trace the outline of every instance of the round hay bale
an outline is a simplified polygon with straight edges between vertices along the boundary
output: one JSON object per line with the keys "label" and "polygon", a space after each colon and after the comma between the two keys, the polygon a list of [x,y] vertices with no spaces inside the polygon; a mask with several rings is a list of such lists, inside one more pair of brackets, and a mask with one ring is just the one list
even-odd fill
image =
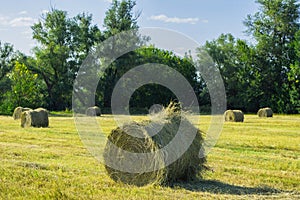
{"label": "round hay bale", "polygon": [[263,108],[259,109],[259,111],[257,113],[258,116],[261,117],[273,117],[273,113],[272,109],[267,107],[268,108]]}
{"label": "round hay bale", "polygon": [[13,117],[14,120],[20,119],[21,117],[22,112],[32,110],[31,108],[16,107],[14,110]]}
{"label": "round hay bale", "polygon": [[47,110],[42,108],[38,108],[38,109],[26,111],[22,112],[21,117],[21,127],[31,127],[29,126],[36,127],[48,127],[49,125],[48,112]]}
{"label": "round hay bale", "polygon": [[101,116],[101,109],[97,106],[92,106],[94,107],[89,107],[86,111],[86,115],[89,116]]}
{"label": "round hay bale", "polygon": [[243,122],[244,120],[244,113],[240,110],[228,110],[224,113],[225,121],[234,122]]}
{"label": "round hay bale", "polygon": [[[153,122],[145,121],[140,123],[134,122],[126,124],[111,131],[103,154],[104,161],[106,170],[108,174],[114,181],[137,186],[142,186],[150,184],[167,185],[177,181],[186,181],[193,180],[204,171],[205,167],[206,158],[200,158],[199,153],[203,143],[203,133],[189,122],[186,118],[181,116],[178,112],[170,112],[166,115],[159,115],[157,121]],[[154,156],[149,157],[148,162],[143,162],[147,159],[142,160],[138,157],[139,160],[142,164],[150,162],[152,166],[145,167],[158,170],[146,171],[142,173],[136,173],[121,171],[113,168],[106,163],[118,163],[122,168],[122,164],[131,167],[137,166],[135,159],[124,162],[124,158],[127,154],[123,152],[130,152],[138,155],[142,153],[150,153]],[[174,138],[179,130],[179,126],[183,126],[184,128],[180,135],[183,135],[181,142],[178,146],[174,146],[174,151],[170,153],[171,152],[155,153],[163,151],[157,151],[168,145]],[[176,154],[176,149],[188,141],[193,142],[182,155],[178,155],[178,159],[174,162],[167,166],[165,164],[172,153]],[[153,132],[157,133],[157,127],[162,127],[158,131],[158,133],[153,135]],[[191,133],[195,133],[195,137],[191,138]],[[114,146],[118,148],[113,148]]]}

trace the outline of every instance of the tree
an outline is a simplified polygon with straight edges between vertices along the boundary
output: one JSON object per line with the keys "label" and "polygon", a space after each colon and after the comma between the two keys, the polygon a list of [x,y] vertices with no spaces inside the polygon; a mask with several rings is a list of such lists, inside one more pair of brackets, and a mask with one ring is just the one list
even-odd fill
{"label": "tree", "polygon": [[135,15],[134,17],[133,11],[134,7],[136,4],[136,2],[131,0],[122,0],[121,2],[117,0],[113,0],[110,9],[106,12],[106,16],[104,20],[104,25],[103,25],[106,29],[104,32],[105,38],[108,38],[119,33],[123,31],[134,30],[138,29],[137,20],[139,16],[139,14]]}
{"label": "tree", "polygon": [[[139,66],[150,63],[164,65],[176,70],[178,72],[188,81],[196,93],[197,93],[199,87],[198,85],[196,69],[193,64],[192,58],[187,55],[183,58],[177,56],[173,53],[168,51],[159,49],[152,46],[139,49],[135,51],[135,55],[131,60],[130,66]],[[166,106],[172,101],[176,101],[178,100],[174,93],[167,88],[163,86],[156,84],[147,84],[135,91],[131,98],[130,102],[130,106],[133,107],[149,109],[152,105],[157,104],[161,104]],[[167,71],[161,71],[160,77],[164,77],[165,80],[169,80],[171,76],[175,75]]]}
{"label": "tree", "polygon": [[32,107],[32,108],[39,107],[43,106],[43,99],[44,97],[41,91],[42,87],[42,82],[38,78],[38,74],[35,74],[30,71],[24,63],[19,63],[17,60],[12,71],[9,75],[10,81],[11,79],[11,90],[10,99],[11,103],[15,106]]}
{"label": "tree", "polygon": [[299,30],[300,26],[299,21],[299,5],[296,0],[256,0],[260,5],[260,11],[253,15],[248,15],[248,16],[244,23],[248,29],[247,32],[252,35],[256,42],[256,66],[259,70],[260,76],[258,76],[256,82],[260,84],[261,94],[258,98],[260,99],[259,106],[270,106],[277,112],[292,112],[294,109],[290,99],[290,91],[291,87],[288,80],[288,74],[291,70],[291,66],[295,61],[297,59],[295,49],[293,46],[296,34]]}
{"label": "tree", "polygon": [[10,102],[6,100],[6,93],[10,91],[11,87],[11,82],[8,76],[7,76],[11,71],[13,68],[14,62],[16,58],[16,52],[14,52],[13,46],[7,43],[2,44],[0,40],[0,92],[1,90],[0,97],[0,112],[6,114],[10,112],[12,106],[11,106]]}
{"label": "tree", "polygon": [[72,36],[72,42],[71,40],[73,51],[73,55],[72,55],[75,59],[76,63],[81,64],[82,62],[86,57],[94,46],[103,40],[104,40],[104,36],[102,36],[100,31],[98,27],[96,25],[92,25],[92,15],[87,14],[85,13],[81,13],[74,17],[71,21],[70,31],[73,35]]}
{"label": "tree", "polygon": [[299,54],[297,50],[299,47],[297,40],[300,26],[299,21],[299,5],[296,0],[257,0],[261,10],[253,15],[248,15],[244,23],[247,28],[247,32],[253,39],[253,43],[249,44],[245,41],[235,38],[229,34],[223,34],[217,39],[211,42],[207,42],[204,48],[208,53],[216,64],[224,80],[229,108],[239,108],[246,111],[255,112],[261,107],[270,106],[276,112],[283,112],[288,113],[295,112],[297,107],[299,107],[299,93],[297,80],[299,79],[298,72]]}
{"label": "tree", "polygon": [[15,55],[15,53],[13,49],[13,46],[7,43],[4,43],[3,46],[0,40],[0,81],[5,77],[7,73],[9,73],[13,67],[13,62]]}
{"label": "tree", "polygon": [[290,85],[290,97],[292,105],[295,109],[295,113],[297,110],[299,114],[300,110],[300,31],[298,31],[295,37],[296,37],[296,40],[294,42],[294,46],[296,53],[297,59],[296,59],[294,64],[291,65],[291,69],[288,73],[288,78]]}
{"label": "tree", "polygon": [[39,42],[39,46],[34,49],[36,61],[30,68],[33,71],[41,76],[46,84],[48,96],[48,108],[52,110],[60,110],[71,107],[71,103],[73,83],[79,68],[83,60],[89,52],[89,49],[100,40],[100,31],[96,26],[92,26],[91,23],[92,17],[89,15],[81,14],[73,18],[68,18],[66,11],[56,10],[54,9],[45,15],[42,20],[32,26],[33,32],[33,38]]}
{"label": "tree", "polygon": [[[106,13],[106,16],[104,20],[104,25],[105,29],[104,34],[105,39],[111,38],[111,44],[103,51],[110,54],[107,58],[108,61],[111,55],[113,57],[118,54],[119,49],[125,49],[130,46],[134,45],[138,46],[142,44],[145,38],[140,37],[137,32],[138,30],[137,20],[140,15],[134,16],[133,11],[134,6],[136,5],[135,1],[129,0],[124,0],[120,1],[116,0],[113,0],[111,6]],[[128,70],[128,67],[134,67],[127,64],[132,58],[131,57],[135,53],[128,53],[114,61],[103,73],[101,78],[99,84],[97,91],[97,96],[101,98],[102,103],[104,107],[111,107],[111,97],[113,89],[115,85],[121,76],[124,71]],[[123,32],[125,31],[131,31],[131,34],[124,40],[123,38],[111,37]]]}
{"label": "tree", "polygon": [[[258,88],[255,84],[254,79],[257,73],[255,67],[253,67],[252,62],[254,57],[254,53],[253,48],[244,41],[239,39],[235,39],[231,34],[223,34],[215,40],[206,43],[204,47],[198,49],[199,54],[198,57],[201,65],[206,65],[201,60],[203,55],[203,51],[208,53],[211,58],[220,72],[226,89],[227,103],[228,108],[236,108],[241,109],[245,111],[255,111],[257,105],[256,100],[256,96],[254,88]],[[210,67],[209,65],[204,67]]]}

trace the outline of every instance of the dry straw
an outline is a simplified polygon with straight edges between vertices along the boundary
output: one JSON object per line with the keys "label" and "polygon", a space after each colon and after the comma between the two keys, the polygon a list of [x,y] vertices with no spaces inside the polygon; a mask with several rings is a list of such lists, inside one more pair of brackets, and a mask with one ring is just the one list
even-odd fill
{"label": "dry straw", "polygon": [[[156,114],[154,118],[152,117],[151,127],[149,121],[144,121],[140,123],[134,122],[126,124],[111,131],[110,135],[108,137],[109,142],[107,142],[103,155],[105,163],[110,163],[114,162],[118,163],[122,163],[125,155],[123,150],[134,153],[152,153],[151,162],[152,168],[157,170],[141,173],[133,173],[116,170],[106,164],[105,167],[108,174],[113,180],[127,184],[141,186],[151,184],[168,185],[180,180],[181,181],[187,181],[195,179],[197,175],[201,176],[201,172],[205,169],[206,158],[200,158],[199,153],[203,143],[203,133],[189,122],[182,112],[178,108],[178,104],[171,103],[167,108]],[[182,155],[179,155],[176,161],[167,166],[165,164],[166,160],[169,156],[167,151],[162,154],[156,153],[158,150],[163,148],[172,141],[177,133],[180,125],[184,127],[182,134],[185,140],[181,140],[181,146],[189,140],[193,142]],[[158,133],[153,136],[153,132],[157,127],[161,127]],[[126,164],[126,166],[135,166],[135,162],[133,159],[132,163]],[[112,148],[112,143],[119,148],[117,151]],[[196,133],[195,137],[191,138],[192,132]],[[131,136],[133,132],[138,137]],[[179,148],[177,145],[173,148]]]}
{"label": "dry straw", "polygon": [[29,108],[17,107],[14,109],[13,118],[15,120],[22,118],[21,117],[22,112],[32,110]]}
{"label": "dry straw", "polygon": [[244,113],[240,110],[228,110],[224,113],[225,121],[234,122],[243,122],[244,120]]}
{"label": "dry straw", "polygon": [[101,116],[101,109],[99,107],[95,106],[87,108],[86,113],[87,116]]}
{"label": "dry straw", "polygon": [[48,127],[49,125],[48,112],[47,110],[42,108],[38,108],[38,109],[26,111],[22,112],[21,117],[21,127],[31,127],[29,126],[36,127]]}
{"label": "dry straw", "polygon": [[268,108],[263,108],[259,109],[259,111],[257,113],[258,116],[261,117],[273,117],[273,113],[272,109],[267,107]]}

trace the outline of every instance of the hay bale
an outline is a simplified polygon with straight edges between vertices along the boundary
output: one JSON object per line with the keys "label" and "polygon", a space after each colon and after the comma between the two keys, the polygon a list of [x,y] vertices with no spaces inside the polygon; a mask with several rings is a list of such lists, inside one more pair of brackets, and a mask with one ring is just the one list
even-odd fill
{"label": "hay bale", "polygon": [[[200,158],[199,153],[203,143],[203,133],[189,122],[185,117],[181,117],[179,112],[174,112],[173,108],[168,107],[167,109],[158,114],[157,120],[151,122],[151,125],[149,129],[150,121],[145,121],[140,123],[134,122],[126,124],[111,131],[103,154],[104,161],[106,170],[109,176],[115,181],[133,185],[142,186],[150,184],[168,185],[180,180],[181,181],[187,181],[195,179],[197,175],[201,175],[205,167],[206,158]],[[146,168],[158,169],[151,171],[146,171],[143,173],[124,172],[113,168],[106,163],[118,163],[122,168],[122,165],[132,167],[136,165],[136,160],[127,159],[126,164],[124,164],[124,158],[128,154],[124,154],[124,151],[138,154],[143,153],[150,153],[153,155],[149,157],[149,159],[152,166],[147,166]],[[167,166],[165,164],[167,159],[175,154],[179,146],[175,146],[173,152],[156,153],[161,151],[157,151],[168,145],[174,138],[180,126],[184,126],[184,131],[179,134],[182,135],[180,146],[188,141],[192,142],[186,151],[182,155],[178,155],[178,159],[174,162]],[[161,127],[160,131],[156,134],[152,135],[157,127]],[[139,162],[146,163],[142,160],[139,160]],[[162,112],[167,113],[167,115],[163,115]],[[119,148],[113,148],[114,145]],[[133,134],[138,137],[131,136]],[[160,165],[162,167],[155,168]],[[195,138],[194,135],[190,133],[195,133]]]}
{"label": "hay bale", "polygon": [[15,120],[22,118],[21,117],[22,112],[31,110],[33,109],[29,108],[18,107],[14,109],[13,118]]}
{"label": "hay bale", "polygon": [[244,113],[240,110],[228,110],[224,113],[225,121],[234,122],[243,122],[244,120]]}
{"label": "hay bale", "polygon": [[271,108],[265,107],[267,108],[263,108],[259,109],[259,111],[257,113],[258,116],[261,117],[273,117],[273,112]]}
{"label": "hay bale", "polygon": [[89,107],[86,111],[86,115],[89,116],[101,116],[101,109],[97,106],[92,106],[94,107]]}
{"label": "hay bale", "polygon": [[36,127],[48,127],[49,125],[48,112],[47,110],[42,108],[38,108],[38,109],[26,111],[22,112],[21,117],[21,127],[31,127],[29,126]]}

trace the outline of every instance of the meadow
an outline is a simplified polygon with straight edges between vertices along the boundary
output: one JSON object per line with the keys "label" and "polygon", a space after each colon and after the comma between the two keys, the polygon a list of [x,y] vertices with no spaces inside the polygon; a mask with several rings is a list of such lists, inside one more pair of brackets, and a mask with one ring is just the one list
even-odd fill
{"label": "meadow", "polygon": [[[9,116],[0,116],[0,199],[131,199],[261,199],[300,199],[300,115],[276,115],[272,118],[259,118],[255,115],[245,115],[245,123],[224,122],[222,133],[217,143],[207,157],[209,169],[204,175],[203,179],[187,183],[177,183],[171,186],[157,186],[153,185],[142,187],[131,186],[120,183],[116,183],[109,178],[105,172],[104,166],[100,163],[90,154],[82,143],[75,127],[73,116],[60,113],[51,113],[49,128],[20,128],[20,121],[15,121]],[[104,115],[97,119],[101,124],[102,130],[107,133],[116,126],[111,115]],[[200,116],[200,123],[194,124],[202,130],[206,131],[210,123],[211,116]],[[136,121],[145,119],[145,116],[133,116]]]}

